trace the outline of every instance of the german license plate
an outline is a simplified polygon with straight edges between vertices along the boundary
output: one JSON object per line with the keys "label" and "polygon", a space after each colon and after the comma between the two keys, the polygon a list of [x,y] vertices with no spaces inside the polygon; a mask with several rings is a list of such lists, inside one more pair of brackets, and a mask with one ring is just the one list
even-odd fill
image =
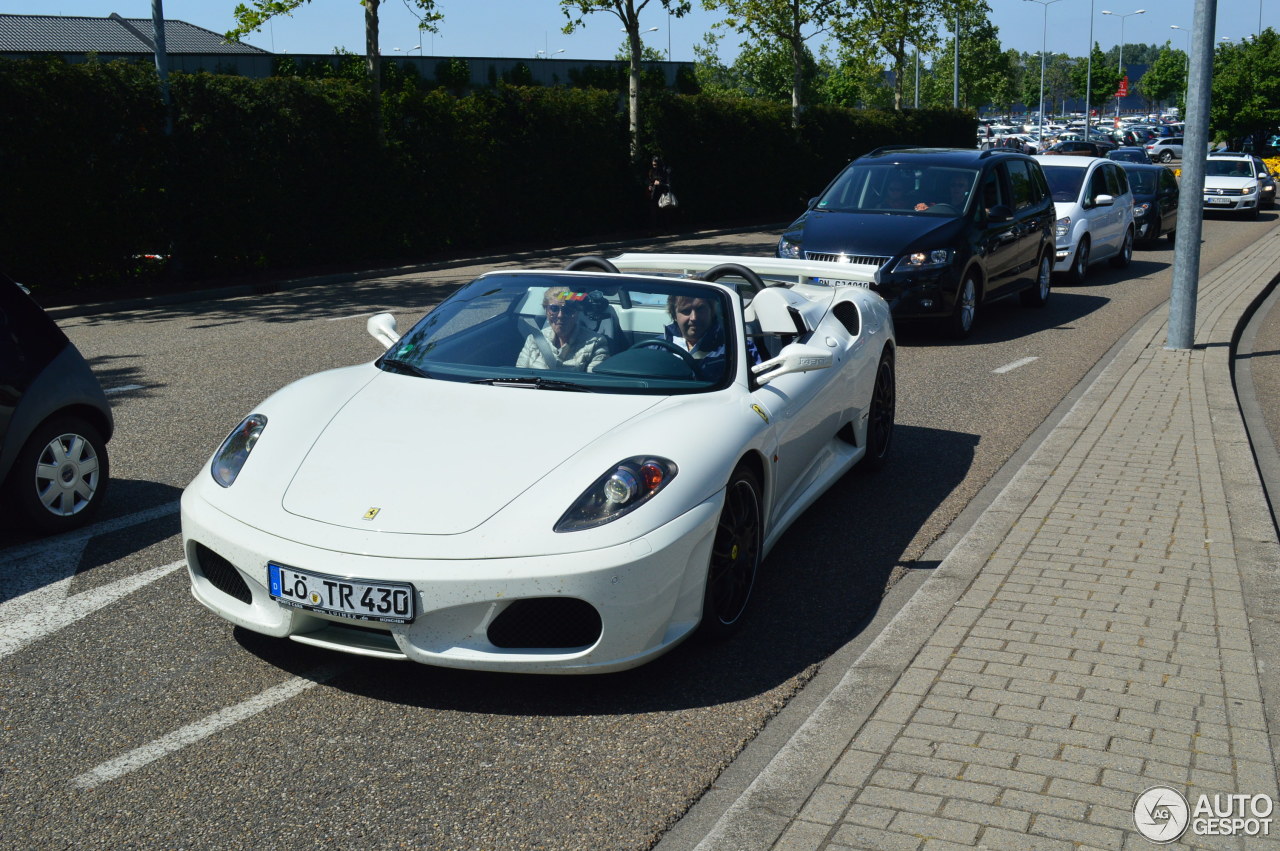
{"label": "german license plate", "polygon": [[870,289],[870,283],[865,281],[855,281],[826,278],[813,279],[823,286],[835,287],[848,286]]}
{"label": "german license plate", "polygon": [[1211,205],[1231,205],[1234,203],[1233,199],[1224,197],[1208,197],[1204,200]]}
{"label": "german license plate", "polygon": [[271,598],[284,606],[358,620],[403,624],[412,622],[415,616],[415,591],[412,585],[394,583],[357,581],[352,579],[308,572],[269,562],[269,591]]}

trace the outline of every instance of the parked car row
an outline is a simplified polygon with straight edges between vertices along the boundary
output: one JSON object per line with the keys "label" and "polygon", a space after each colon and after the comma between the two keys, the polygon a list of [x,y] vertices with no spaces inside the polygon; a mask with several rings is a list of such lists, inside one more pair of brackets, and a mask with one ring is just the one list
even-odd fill
{"label": "parked car row", "polygon": [[1005,149],[971,150],[891,147],[878,149],[851,162],[783,233],[776,250],[780,258],[835,261],[875,275],[874,288],[886,299],[896,320],[938,319],[955,339],[969,336],[981,305],[1016,294],[1031,308],[1047,303],[1053,274],[1078,285],[1086,279],[1091,266],[1104,260],[1121,269],[1130,264],[1135,244],[1175,238],[1179,189],[1175,174],[1164,166],[1089,156],[1029,155]]}

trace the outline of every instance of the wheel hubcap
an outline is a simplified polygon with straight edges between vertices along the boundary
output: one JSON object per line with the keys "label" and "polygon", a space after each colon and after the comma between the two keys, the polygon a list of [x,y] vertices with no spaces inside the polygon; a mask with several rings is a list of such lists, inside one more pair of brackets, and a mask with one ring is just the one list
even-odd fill
{"label": "wheel hubcap", "polygon": [[34,480],[37,497],[46,510],[57,516],[71,516],[83,510],[91,503],[100,483],[99,459],[90,441],[77,434],[63,434],[53,439],[44,449],[38,458]]}

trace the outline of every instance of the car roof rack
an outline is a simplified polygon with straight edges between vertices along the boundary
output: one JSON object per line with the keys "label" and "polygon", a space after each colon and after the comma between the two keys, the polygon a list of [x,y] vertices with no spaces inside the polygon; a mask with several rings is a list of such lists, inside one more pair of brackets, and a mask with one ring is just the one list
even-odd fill
{"label": "car roof rack", "polygon": [[869,156],[896,151],[913,150],[919,149],[923,146],[913,145],[891,145],[878,147],[864,156]]}

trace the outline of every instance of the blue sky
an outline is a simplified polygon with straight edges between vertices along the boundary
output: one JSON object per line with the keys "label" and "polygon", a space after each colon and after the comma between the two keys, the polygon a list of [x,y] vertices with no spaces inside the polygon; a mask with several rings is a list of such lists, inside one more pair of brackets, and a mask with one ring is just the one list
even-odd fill
{"label": "blue sky", "polygon": [[[569,36],[560,32],[565,20],[556,0],[441,0],[438,4],[446,16],[439,35],[420,34],[404,0],[381,0],[381,50],[384,55],[409,52],[420,43],[423,55],[496,56],[538,56],[538,50],[559,58],[606,59],[615,56],[624,38],[618,20],[608,13],[588,16],[585,28]],[[1037,0],[988,0],[1004,46],[1028,52],[1039,52],[1043,37],[1048,51],[1084,56],[1088,48],[1090,8],[1094,9],[1093,37],[1106,50],[1120,41],[1122,22],[1125,43],[1166,43],[1186,50],[1188,37],[1170,26],[1191,27],[1195,0],[1121,0],[1058,0],[1045,7]],[[363,53],[363,10],[356,0],[312,0],[290,17],[279,18],[245,41],[277,53],[330,53],[336,46]],[[644,35],[647,44],[682,62],[694,59],[693,47],[721,15],[698,11],[682,19],[668,18],[656,0],[641,14],[643,27],[659,29]],[[151,18],[152,0],[0,0],[0,13],[106,16],[115,11],[125,17]],[[1237,40],[1257,31],[1260,13],[1263,28],[1280,29],[1280,3],[1269,0],[1218,0],[1217,36]],[[232,10],[239,0],[166,0],[165,15],[222,33],[233,26]],[[731,61],[733,50],[722,50],[722,58]],[[1145,7],[1143,15],[1128,15]],[[1102,9],[1116,14],[1103,16]]]}

